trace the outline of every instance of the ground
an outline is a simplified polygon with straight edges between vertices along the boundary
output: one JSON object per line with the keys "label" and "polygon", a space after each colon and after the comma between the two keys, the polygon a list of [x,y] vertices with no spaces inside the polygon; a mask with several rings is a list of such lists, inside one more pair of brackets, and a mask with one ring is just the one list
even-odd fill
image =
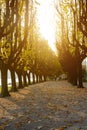
{"label": "ground", "polygon": [[3,98],[0,99],[0,130],[87,130],[87,88],[81,89],[75,87],[77,86],[73,86],[66,81],[50,81],[42,83],[33,85],[31,85],[23,89],[21,89],[17,92],[15,93],[11,93],[11,97]]}

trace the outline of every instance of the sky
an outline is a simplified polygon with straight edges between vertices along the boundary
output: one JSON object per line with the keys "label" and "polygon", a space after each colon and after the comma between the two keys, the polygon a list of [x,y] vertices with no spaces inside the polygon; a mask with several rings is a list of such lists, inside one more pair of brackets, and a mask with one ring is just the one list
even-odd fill
{"label": "sky", "polygon": [[55,46],[56,38],[56,17],[55,13],[54,0],[39,0],[37,1],[41,4],[38,6],[37,13],[38,25],[40,30],[39,30],[41,34],[41,35],[44,39],[48,41],[48,43],[52,50],[56,53],[57,51]]}

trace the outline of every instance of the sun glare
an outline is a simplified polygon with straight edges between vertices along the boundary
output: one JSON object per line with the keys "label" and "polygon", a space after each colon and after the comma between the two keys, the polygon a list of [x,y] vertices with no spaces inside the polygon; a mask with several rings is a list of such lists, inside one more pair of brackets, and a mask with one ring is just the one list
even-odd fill
{"label": "sun glare", "polygon": [[55,11],[53,3],[53,0],[39,0],[40,6],[39,4],[37,16],[38,20],[38,22],[40,30],[41,35],[47,40],[49,45],[54,52],[56,53],[55,40],[55,35],[56,37],[55,32],[56,27],[55,24]]}

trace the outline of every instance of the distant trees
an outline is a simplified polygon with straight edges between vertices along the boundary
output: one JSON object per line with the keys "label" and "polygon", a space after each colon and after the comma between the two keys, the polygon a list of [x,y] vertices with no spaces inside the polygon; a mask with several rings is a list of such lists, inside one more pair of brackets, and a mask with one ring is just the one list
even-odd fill
{"label": "distant trees", "polygon": [[[70,1],[63,0],[60,4],[59,3],[60,7],[56,6],[57,10],[57,11],[61,16],[61,22],[62,38],[61,43],[59,46],[57,43],[57,46],[59,50],[60,54],[59,52],[60,61],[63,66],[64,70],[68,73],[68,77],[71,83],[77,85],[77,79],[79,82],[78,87],[83,87],[82,80],[82,63],[83,59],[87,56],[87,44],[86,46],[87,38],[86,30],[87,26],[87,1],[85,0],[80,1],[76,0]],[[61,9],[61,13],[60,11]]]}

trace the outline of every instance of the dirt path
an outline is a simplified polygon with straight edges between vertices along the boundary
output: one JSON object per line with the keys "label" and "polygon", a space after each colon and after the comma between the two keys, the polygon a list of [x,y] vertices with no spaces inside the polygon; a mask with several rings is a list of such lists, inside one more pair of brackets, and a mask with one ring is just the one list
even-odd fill
{"label": "dirt path", "polygon": [[0,130],[87,130],[87,88],[85,89],[78,89],[65,81],[48,81],[50,82],[46,82],[30,86],[20,90],[16,93],[11,93],[11,97],[9,97],[2,99],[1,97],[0,102]]}

